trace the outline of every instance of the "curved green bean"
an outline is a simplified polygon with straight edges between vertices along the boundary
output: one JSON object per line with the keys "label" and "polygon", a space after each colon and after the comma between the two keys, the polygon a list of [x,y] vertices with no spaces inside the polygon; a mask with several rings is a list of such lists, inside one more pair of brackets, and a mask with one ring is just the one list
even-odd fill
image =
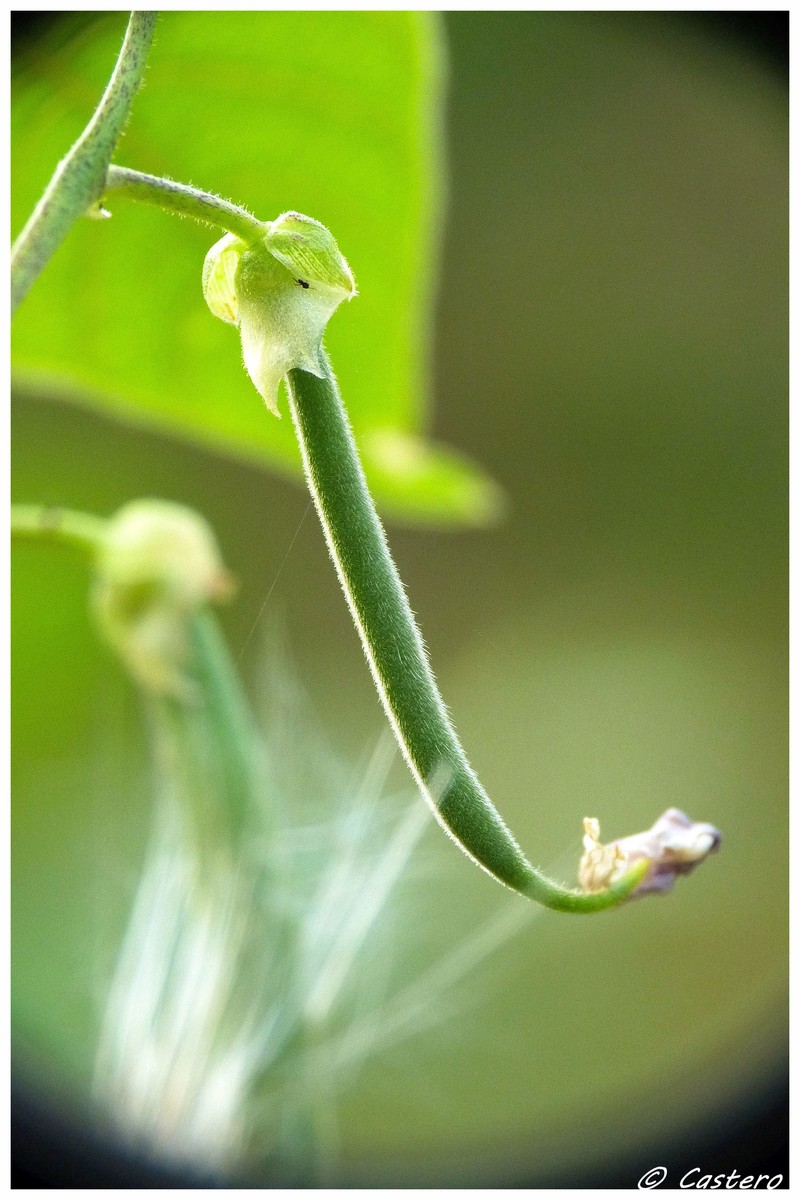
{"label": "curved green bean", "polygon": [[482,787],[461,746],[435,682],[425,648],[368,489],[348,418],[329,362],[323,354],[325,373],[321,379],[296,367],[288,373],[290,408],[300,445],[306,476],[331,554],[379,694],[407,764],[441,826],[477,864],[507,886],[552,909],[573,913],[594,912],[616,905],[633,891],[647,870],[647,863],[639,863],[610,888],[592,893],[570,890],[551,880],[530,864]]}

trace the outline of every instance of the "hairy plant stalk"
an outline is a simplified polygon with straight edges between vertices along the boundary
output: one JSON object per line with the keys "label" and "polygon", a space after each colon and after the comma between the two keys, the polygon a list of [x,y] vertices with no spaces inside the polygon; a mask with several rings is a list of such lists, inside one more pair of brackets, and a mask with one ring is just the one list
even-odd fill
{"label": "hairy plant stalk", "polygon": [[326,540],[382,702],[408,766],[441,826],[483,869],[509,887],[555,910],[578,913],[599,911],[617,904],[639,884],[645,869],[639,865],[609,889],[591,894],[570,890],[549,879],[529,863],[489,799],[466,758],[437,687],[421,637],[368,489],[347,415],[328,359],[324,379],[296,368],[288,373],[290,408],[301,449],[305,472]]}
{"label": "hairy plant stalk", "polygon": [[130,112],[134,98],[141,84],[156,26],[157,12],[132,12],[125,37],[113,74],[96,110],[85,130],[59,164],[48,186],[12,247],[11,260],[12,288],[10,309],[14,312],[66,236],[71,226],[99,200],[104,187],[109,164]]}
{"label": "hairy plant stalk", "polygon": [[204,224],[222,228],[247,242],[263,237],[267,226],[244,209],[211,193],[166,178],[155,176],[128,168],[112,165],[108,170],[102,197],[103,201],[111,203],[118,198],[154,205],[178,215],[190,217]]}
{"label": "hairy plant stalk", "polygon": [[156,749],[165,779],[181,772],[180,794],[192,798],[191,808],[202,841],[239,852],[248,832],[248,820],[255,806],[262,801],[264,789],[263,766],[259,761],[260,743],[257,728],[214,614],[207,607],[188,618],[190,654],[187,670],[196,690],[196,698],[186,702],[170,697],[148,697]]}
{"label": "hairy plant stalk", "polygon": [[150,730],[158,786],[151,843],[104,1010],[94,1074],[94,1094],[112,1115],[126,1141],[216,1176],[240,1169],[249,1137],[249,1120],[259,1079],[293,1043],[291,1015],[283,1010],[281,990],[294,958],[293,934],[283,909],[283,887],[272,858],[254,855],[252,846],[270,845],[276,833],[265,768],[263,743],[213,613],[204,607],[187,617],[189,656],[184,668],[194,690],[186,697],[141,693]]}
{"label": "hairy plant stalk", "polygon": [[100,545],[107,522],[102,518],[56,506],[34,505],[12,505],[10,511],[12,536],[16,538],[68,546],[78,549],[91,558],[95,555]]}

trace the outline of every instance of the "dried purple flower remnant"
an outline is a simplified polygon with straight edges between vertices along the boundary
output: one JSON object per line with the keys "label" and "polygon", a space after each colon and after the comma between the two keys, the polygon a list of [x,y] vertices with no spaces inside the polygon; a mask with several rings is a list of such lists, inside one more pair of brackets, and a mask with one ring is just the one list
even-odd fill
{"label": "dried purple flower remnant", "polygon": [[694,822],[678,808],[669,808],[655,823],[650,830],[601,845],[599,823],[595,818],[584,818],[584,852],[579,869],[580,884],[585,891],[596,892],[614,883],[631,867],[645,859],[650,865],[642,880],[630,894],[629,899],[653,892],[670,891],[677,875],[689,873],[710,854],[719,848],[722,840],[720,832],[710,824]]}

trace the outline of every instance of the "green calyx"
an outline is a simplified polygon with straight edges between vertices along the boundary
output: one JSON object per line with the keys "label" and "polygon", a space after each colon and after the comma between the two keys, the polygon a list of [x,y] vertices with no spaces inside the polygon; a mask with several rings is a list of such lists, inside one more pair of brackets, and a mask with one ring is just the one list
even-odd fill
{"label": "green calyx", "polygon": [[203,291],[212,314],[240,328],[245,367],[269,410],[278,417],[277,396],[280,380],[296,367],[323,379],[326,365],[321,357],[322,338],[328,322],[341,303],[357,294],[352,273],[330,232],[316,220],[291,211],[271,222],[263,239],[250,244],[229,233],[209,250],[203,268]]}
{"label": "green calyx", "polygon": [[101,634],[116,651],[133,678],[146,692],[190,702],[196,690],[186,671],[190,653],[188,629],[192,617],[211,602],[227,599],[234,586],[224,566],[215,536],[206,521],[191,509],[164,501],[142,500],[129,503],[107,521],[95,555],[92,606]]}

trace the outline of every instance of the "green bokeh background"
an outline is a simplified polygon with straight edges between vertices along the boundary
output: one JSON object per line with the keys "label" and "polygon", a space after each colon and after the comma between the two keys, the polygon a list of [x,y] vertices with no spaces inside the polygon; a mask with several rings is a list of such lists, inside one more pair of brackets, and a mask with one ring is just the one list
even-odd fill
{"label": "green bokeh background", "polygon": [[[787,954],[787,668],[786,664],[787,102],[781,82],[737,47],[711,40],[702,27],[657,14],[449,14],[448,205],[435,333],[432,434],[482,464],[511,498],[508,519],[491,531],[437,532],[389,526],[390,539],[446,698],[477,771],[527,851],[568,878],[580,851],[580,818],[596,814],[609,837],[646,827],[669,804],[721,826],[724,851],[672,895],[584,921],[544,913],[464,985],[459,1017],[377,1058],[341,1102],[347,1182],[425,1185],[503,1184],[624,1154],[742,1105],[780,1066],[785,1047]],[[76,1102],[87,1085],[97,1008],[136,875],[147,826],[148,773],[136,699],[88,625],[85,571],[65,555],[26,546],[14,554],[14,1044],[31,1071]],[[260,631],[276,614],[284,622],[298,671],[338,752],[355,760],[380,735],[382,717],[318,529],[300,487],[256,467],[57,403],[27,388],[14,402],[14,495],[107,513],[135,495],[158,495],[196,506],[210,519],[242,588],[223,624],[253,687],[258,687]],[[423,967],[511,899],[431,829],[424,846],[437,865],[399,910],[408,917],[404,973]]]}

